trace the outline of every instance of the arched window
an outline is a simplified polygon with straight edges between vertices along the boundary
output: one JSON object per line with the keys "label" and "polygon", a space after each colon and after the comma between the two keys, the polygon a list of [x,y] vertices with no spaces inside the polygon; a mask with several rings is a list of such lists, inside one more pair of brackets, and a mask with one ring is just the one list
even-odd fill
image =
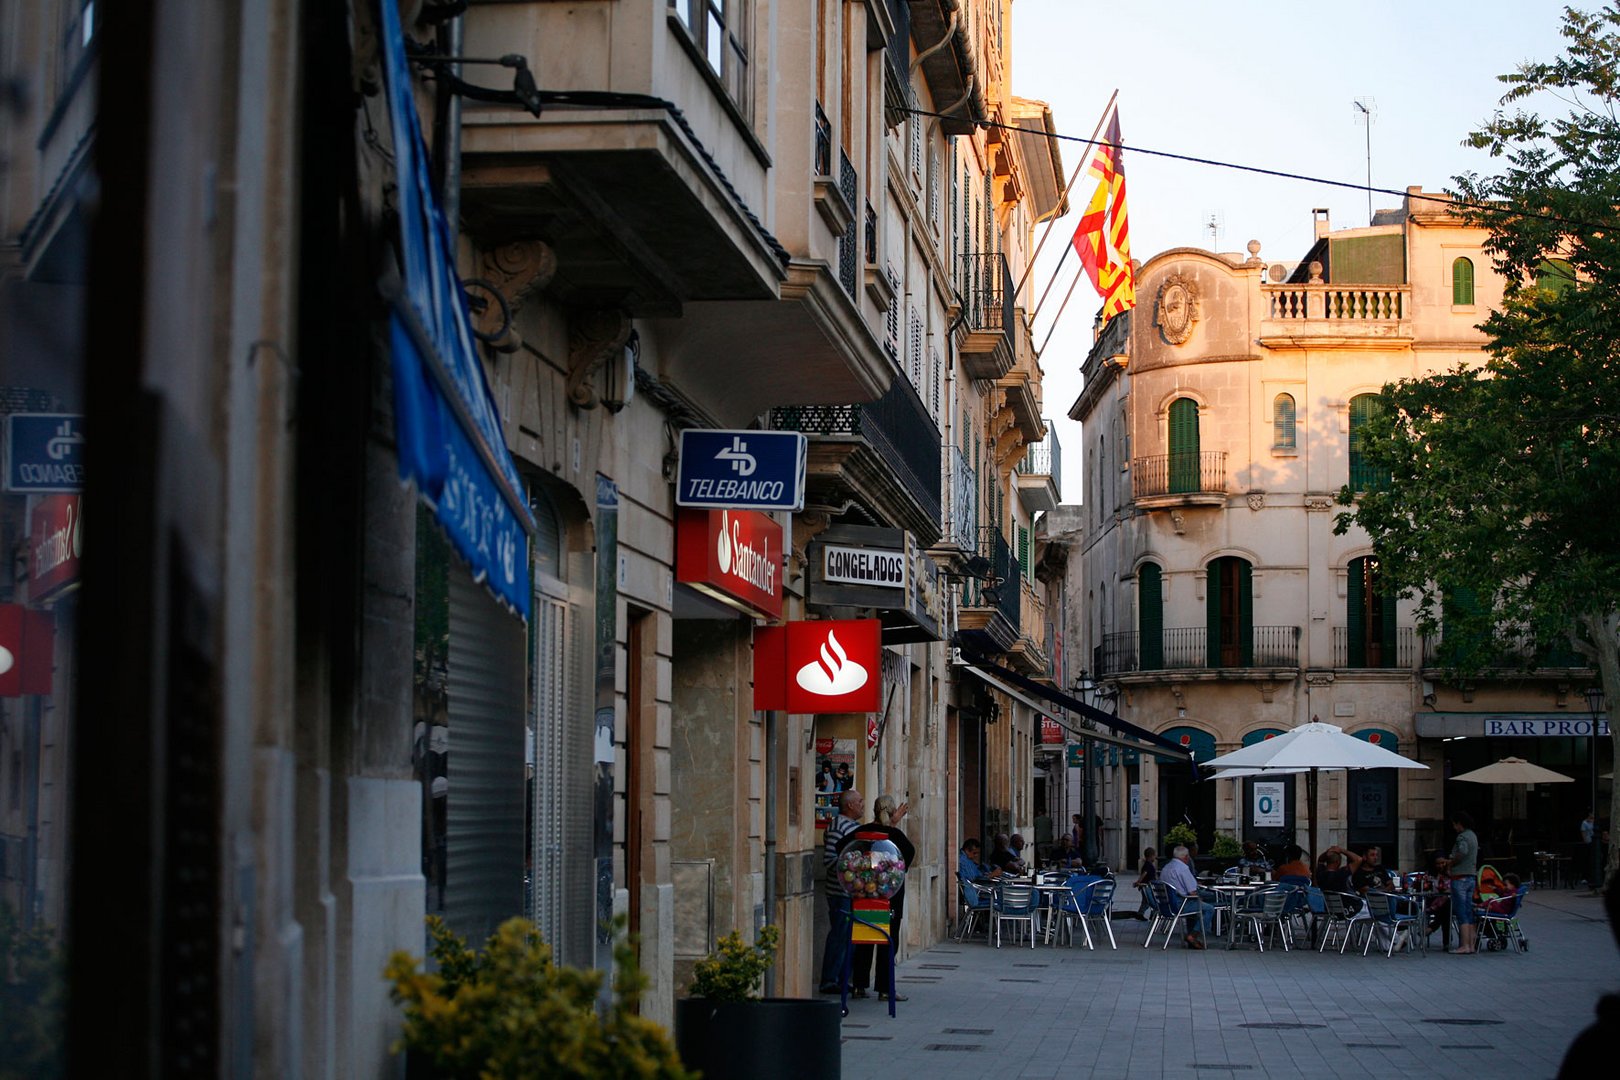
{"label": "arched window", "polygon": [[1472,261],[1465,257],[1457,257],[1452,264],[1453,295],[1452,304],[1458,306],[1470,306],[1474,304],[1474,267]]}
{"label": "arched window", "polygon": [[1349,404],[1349,453],[1350,485],[1353,491],[1365,491],[1380,486],[1388,481],[1387,472],[1372,467],[1365,459],[1365,425],[1379,414],[1382,406],[1376,394],[1363,394],[1352,398]]}
{"label": "arched window", "polygon": [[1273,447],[1277,449],[1296,449],[1296,404],[1292,395],[1284,393],[1276,396],[1273,403],[1274,440]]}
{"label": "arched window", "polygon": [[1145,563],[1139,569],[1137,575],[1138,607],[1139,666],[1141,670],[1158,670],[1164,668],[1163,629],[1163,584],[1161,567],[1155,563]]}
{"label": "arched window", "polygon": [[1575,284],[1575,272],[1571,263],[1564,259],[1550,258],[1541,261],[1537,268],[1536,284],[1538,289],[1550,295],[1558,295]]}
{"label": "arched window", "polygon": [[1396,629],[1396,598],[1384,585],[1378,559],[1369,556],[1352,560],[1348,568],[1346,615],[1346,633],[1347,643],[1345,666],[1351,668],[1391,668],[1397,666]]}
{"label": "arched window", "polygon": [[1169,411],[1169,450],[1168,473],[1170,494],[1199,491],[1200,472],[1199,465],[1199,419],[1197,402],[1189,398],[1178,398],[1171,405]]}
{"label": "arched window", "polygon": [[1244,667],[1252,665],[1253,649],[1252,565],[1242,558],[1228,556],[1214,560],[1208,566],[1206,586],[1207,622],[1207,664],[1212,667]]}

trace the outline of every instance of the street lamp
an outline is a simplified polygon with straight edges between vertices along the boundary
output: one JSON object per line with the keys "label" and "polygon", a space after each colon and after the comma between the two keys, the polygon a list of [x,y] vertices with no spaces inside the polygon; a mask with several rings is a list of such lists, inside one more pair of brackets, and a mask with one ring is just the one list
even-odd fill
{"label": "street lamp", "polygon": [[1589,752],[1591,810],[1593,821],[1590,864],[1588,881],[1594,893],[1602,890],[1602,867],[1596,809],[1598,798],[1598,786],[1597,737],[1599,722],[1604,710],[1605,696],[1601,687],[1589,687],[1585,692],[1590,717]]}

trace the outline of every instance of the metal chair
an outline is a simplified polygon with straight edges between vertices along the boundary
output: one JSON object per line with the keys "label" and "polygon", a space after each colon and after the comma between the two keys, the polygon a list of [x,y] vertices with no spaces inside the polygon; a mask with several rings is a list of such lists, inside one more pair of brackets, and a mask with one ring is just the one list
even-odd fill
{"label": "metal chair", "polygon": [[1088,949],[1095,949],[1089,926],[1091,922],[1098,921],[1106,932],[1112,949],[1117,950],[1117,943],[1112,930],[1112,911],[1116,882],[1109,876],[1091,885],[1085,898],[1079,898],[1078,920],[1084,934]]}
{"label": "metal chair", "polygon": [[1325,920],[1322,939],[1318,947],[1318,952],[1323,952],[1333,939],[1335,931],[1343,931],[1339,949],[1342,955],[1352,935],[1355,914],[1360,908],[1352,908],[1346,901],[1352,899],[1345,894],[1334,892],[1324,892],[1322,896],[1325,913]]}
{"label": "metal chair", "polygon": [[1388,934],[1388,946],[1385,957],[1392,956],[1397,943],[1409,951],[1415,946],[1412,935],[1418,926],[1418,915],[1409,910],[1410,900],[1390,894],[1374,892],[1369,894],[1366,899],[1370,922],[1363,950],[1364,955],[1368,955],[1374,937],[1381,931]]}
{"label": "metal chair", "polygon": [[993,901],[992,911],[995,933],[995,946],[1000,949],[1002,924],[1006,922],[1025,923],[1029,926],[1029,945],[1033,950],[1038,897],[1033,885],[1009,883],[1000,884]]}
{"label": "metal chair", "polygon": [[1153,935],[1162,924],[1166,927],[1166,937],[1162,947],[1167,948],[1178,922],[1185,919],[1201,920],[1201,902],[1198,898],[1185,896],[1161,880],[1154,880],[1149,886],[1154,900],[1155,916],[1144,943],[1144,949],[1150,945]]}
{"label": "metal chair", "polygon": [[1247,898],[1247,902],[1236,914],[1239,925],[1245,925],[1253,931],[1256,944],[1264,953],[1266,937],[1280,938],[1285,952],[1291,947],[1291,935],[1287,920],[1286,907],[1294,890],[1277,888],[1256,893]]}
{"label": "metal chair", "polygon": [[991,887],[967,880],[958,875],[959,892],[961,905],[961,913],[958,932],[955,939],[960,943],[972,932],[981,914],[987,916],[991,913],[995,889]]}

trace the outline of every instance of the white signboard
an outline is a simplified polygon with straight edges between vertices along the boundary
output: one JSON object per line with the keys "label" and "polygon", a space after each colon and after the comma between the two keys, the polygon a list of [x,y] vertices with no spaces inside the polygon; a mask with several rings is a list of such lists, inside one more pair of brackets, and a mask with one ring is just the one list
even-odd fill
{"label": "white signboard", "polygon": [[1286,787],[1285,782],[1271,781],[1254,781],[1252,785],[1253,813],[1253,828],[1279,828],[1285,826],[1285,808],[1284,804]]}
{"label": "white signboard", "polygon": [[823,575],[826,582],[904,589],[906,582],[908,559],[903,551],[829,544],[822,548],[824,558]]}
{"label": "white signboard", "polygon": [[[1489,737],[1514,736],[1547,737],[1567,736],[1589,738],[1593,732],[1591,719],[1488,719],[1484,721],[1484,734]],[[1598,720],[1598,736],[1606,737],[1610,734],[1607,720]]]}
{"label": "white signboard", "polygon": [[1130,784],[1129,789],[1129,823],[1131,828],[1140,828],[1142,824],[1141,811],[1140,784]]}

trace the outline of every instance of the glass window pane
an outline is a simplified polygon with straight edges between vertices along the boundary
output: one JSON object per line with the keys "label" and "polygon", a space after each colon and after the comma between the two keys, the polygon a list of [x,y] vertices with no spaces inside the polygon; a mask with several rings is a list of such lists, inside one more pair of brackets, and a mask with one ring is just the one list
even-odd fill
{"label": "glass window pane", "polygon": [[725,28],[717,13],[711,8],[708,17],[705,33],[705,48],[708,61],[717,73],[722,73],[724,69],[724,56]]}

